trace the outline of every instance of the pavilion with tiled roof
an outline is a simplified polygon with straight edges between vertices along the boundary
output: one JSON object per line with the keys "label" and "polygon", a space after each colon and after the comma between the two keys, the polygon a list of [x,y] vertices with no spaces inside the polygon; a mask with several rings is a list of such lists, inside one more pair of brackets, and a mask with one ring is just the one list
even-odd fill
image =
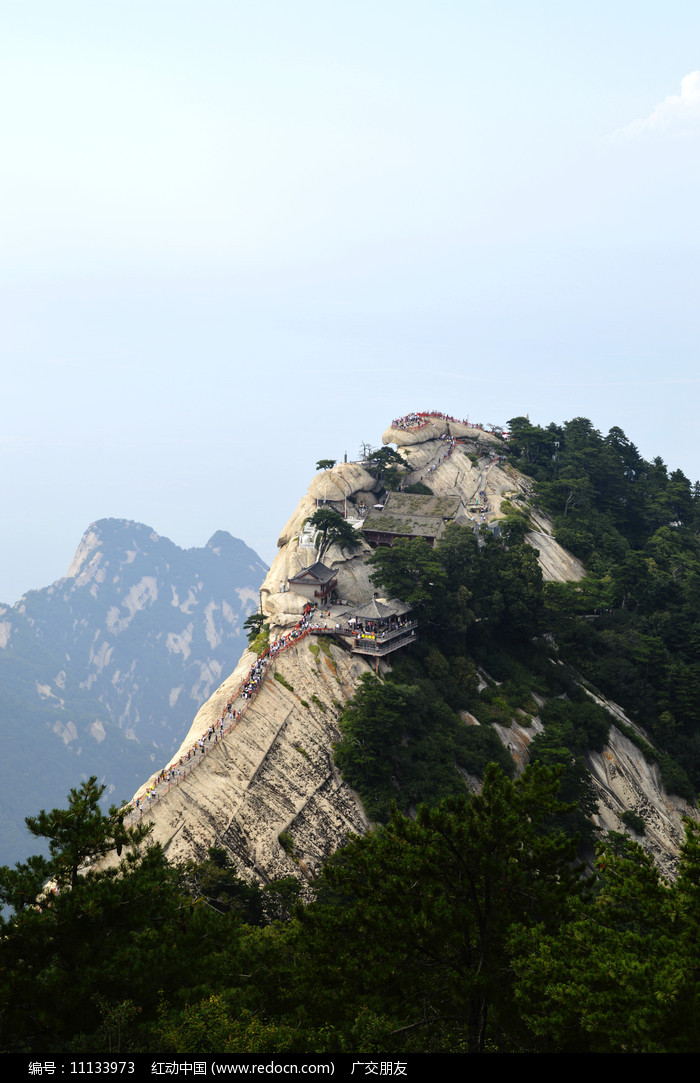
{"label": "pavilion with tiled roof", "polygon": [[288,580],[289,590],[299,594],[318,604],[326,604],[337,584],[337,572],[318,561],[308,567],[303,569]]}
{"label": "pavilion with tiled roof", "polygon": [[347,623],[353,630],[353,652],[373,656],[377,659],[414,642],[417,637],[417,622],[410,618],[411,607],[402,601],[374,599],[357,609]]}

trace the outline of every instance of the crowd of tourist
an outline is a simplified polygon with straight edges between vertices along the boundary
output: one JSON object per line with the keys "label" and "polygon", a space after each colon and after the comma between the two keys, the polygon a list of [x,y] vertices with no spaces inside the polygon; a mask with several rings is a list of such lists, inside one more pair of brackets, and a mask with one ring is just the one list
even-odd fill
{"label": "crowd of tourist", "polygon": [[365,618],[351,618],[348,628],[349,633],[353,635],[359,641],[365,640],[380,641],[392,636],[401,631],[414,627],[416,622],[408,615],[393,615],[385,620],[373,620]]}
{"label": "crowd of tourist", "polygon": [[486,432],[494,432],[507,441],[511,434],[506,430],[496,426],[490,425],[486,427],[481,423],[471,421],[467,418],[460,419],[436,410],[411,412],[392,421],[391,427],[396,429],[413,430],[423,428],[433,420],[441,420],[458,424],[471,429],[476,429]]}
{"label": "crowd of tourist", "polygon": [[434,410],[421,411],[408,414],[393,420],[391,427],[397,429],[416,429],[421,428],[430,423],[431,420],[436,419],[455,423],[472,428],[483,429],[482,425],[478,423],[470,422],[468,418],[462,419],[458,419],[452,416],[442,412]]}
{"label": "crowd of tourist", "polygon": [[307,603],[302,616],[300,620],[291,631],[279,637],[263,652],[252,666],[248,677],[239,690],[239,694],[247,701],[254,696],[263,680],[270,662],[286,649],[312,630],[311,616],[316,607],[311,603]]}
{"label": "crowd of tourist", "polygon": [[[253,663],[247,676],[227,703],[224,711],[215,724],[210,726],[179,759],[177,763],[165,768],[156,776],[143,793],[131,805],[140,815],[159,796],[163,789],[178,784],[182,779],[203,756],[210,746],[211,741],[215,744],[239,722],[248,702],[254,698],[264,679],[270,662],[286,649],[311,632],[325,631],[329,627],[311,623],[316,605],[307,602],[302,616],[293,629],[276,639]],[[235,710],[235,701],[240,697],[243,701],[241,709]]]}

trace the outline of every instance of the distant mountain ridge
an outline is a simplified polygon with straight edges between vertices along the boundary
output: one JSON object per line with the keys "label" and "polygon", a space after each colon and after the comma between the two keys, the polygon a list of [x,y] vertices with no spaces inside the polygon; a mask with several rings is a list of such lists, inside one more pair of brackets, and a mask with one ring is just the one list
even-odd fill
{"label": "distant mountain ridge", "polygon": [[61,800],[82,775],[96,774],[105,781],[115,800],[131,795],[138,780],[176,747],[192,718],[245,647],[244,620],[258,605],[258,588],[267,567],[254,551],[225,531],[217,531],[202,548],[183,549],[145,525],[121,519],[101,519],[86,529],[65,577],[44,588],[27,592],[14,606],[0,606],[0,725],[5,753],[0,762],[0,812],[3,816],[0,862],[12,860],[24,815]]}

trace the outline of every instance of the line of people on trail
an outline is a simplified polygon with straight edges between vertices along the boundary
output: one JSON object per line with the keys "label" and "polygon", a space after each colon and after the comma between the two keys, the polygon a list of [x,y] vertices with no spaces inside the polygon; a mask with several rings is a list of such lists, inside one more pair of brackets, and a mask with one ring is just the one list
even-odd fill
{"label": "line of people on trail", "polygon": [[[204,734],[198,738],[189,750],[181,756],[176,764],[171,764],[168,768],[164,768],[146,789],[143,795],[135,800],[133,808],[139,811],[153,800],[159,787],[164,784],[179,783],[188,771],[188,764],[195,760],[198,755],[203,756],[212,740],[216,744],[224,736],[224,715],[222,715],[216,725],[210,725]],[[227,705],[228,718],[232,722],[240,718],[242,712],[233,710],[233,699]]]}
{"label": "line of people on trail", "polygon": [[270,662],[280,653],[307,633],[311,626],[311,615],[316,607],[314,603],[307,603],[304,608],[303,615],[292,630],[279,637],[258,658],[251,668],[247,679],[238,692],[247,700],[253,697],[264,677]]}
{"label": "line of people on trail", "polygon": [[[188,751],[180,757],[178,763],[163,769],[146,789],[133,803],[133,808],[140,813],[158,796],[157,791],[160,786],[179,783],[197,761],[197,756],[203,757],[212,739],[215,745],[242,717],[242,709],[234,710],[234,702],[239,695],[246,701],[252,699],[264,679],[269,663],[285,649],[307,634],[311,629],[311,616],[316,607],[314,603],[307,603],[300,620],[291,631],[279,637],[252,665],[248,675],[241,684],[238,690],[229,700],[224,711],[215,725],[210,725],[204,734],[197,739]],[[225,718],[228,717],[229,724],[225,727]]]}
{"label": "line of people on trail", "polygon": [[[439,439],[444,443],[449,441],[449,446],[446,452],[440,456],[427,470],[425,473],[420,475],[418,480],[422,481],[444,461],[451,456],[455,446],[459,443],[458,438],[443,434]],[[399,486],[399,492],[407,488],[409,484],[413,484],[413,481]]]}

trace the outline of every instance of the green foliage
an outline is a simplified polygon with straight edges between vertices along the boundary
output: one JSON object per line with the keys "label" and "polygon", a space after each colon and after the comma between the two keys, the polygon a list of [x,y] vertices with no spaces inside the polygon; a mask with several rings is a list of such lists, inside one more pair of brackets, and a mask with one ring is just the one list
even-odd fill
{"label": "green foliage", "polygon": [[[25,818],[26,826],[34,837],[47,839],[50,857],[44,869],[59,891],[66,887],[76,888],[80,872],[92,863],[114,850],[120,856],[123,849],[136,847],[148,832],[146,827],[125,828],[124,823],[126,809],[112,807],[106,816],[99,804],[106,787],[98,785],[96,777],[92,776],[78,788],[74,788],[70,791],[68,808],[40,812],[37,816]],[[2,898],[5,903],[15,906],[14,900]]]}
{"label": "green foliage", "polygon": [[[69,794],[68,808],[43,811],[26,821],[33,834],[48,840],[50,857],[42,862],[35,858],[12,870],[0,869],[1,898],[17,908],[13,915],[0,921],[0,1028],[4,1051],[52,1052],[67,1042],[80,1026],[86,1033],[102,1027],[106,1036],[105,1004],[122,1004],[128,987],[130,1001],[137,1005],[152,1004],[153,991],[146,973],[153,960],[149,946],[156,929],[169,918],[175,895],[175,879],[168,871],[159,847],[138,848],[149,830],[144,827],[126,828],[120,810],[103,813],[98,804],[103,791],[93,778]],[[89,863],[105,855],[123,853],[120,863],[93,870]],[[51,882],[36,895],[39,866]],[[33,891],[36,902],[27,903]]]}
{"label": "green foliage", "polygon": [[263,625],[262,629],[256,637],[250,641],[250,648],[252,652],[258,655],[258,658],[267,651],[269,647],[270,639],[269,627],[267,625]]}
{"label": "green foliage", "polygon": [[374,478],[382,483],[387,490],[397,490],[408,471],[408,465],[401,455],[392,448],[386,446],[369,452],[365,464],[368,471]]}
{"label": "green foliage", "polygon": [[294,853],[294,839],[288,831],[284,831],[279,834],[278,839],[281,847],[288,855],[292,856]]}
{"label": "green foliage", "polygon": [[[514,782],[492,765],[485,770],[481,794],[461,793],[405,816],[394,809],[386,826],[350,841],[329,860],[314,885],[315,900],[302,907],[300,881],[290,876],[260,887],[241,881],[223,848],[211,848],[205,861],[171,869],[158,847],[130,848],[119,864],[81,873],[73,890],[67,887],[36,905],[25,905],[3,923],[0,938],[0,1019],[3,1050],[43,1057],[71,1051],[100,1056],[153,1051],[173,1057],[343,1053],[383,1059],[418,1052],[694,1052],[700,1038],[700,825],[688,822],[677,880],[665,881],[645,852],[623,835],[610,835],[600,847],[594,876],[586,881],[575,863],[575,843],[552,828],[573,812],[558,792],[561,769],[531,766]],[[280,845],[294,857],[295,843],[289,831],[280,833]],[[62,816],[40,813],[37,824],[63,823]],[[113,837],[116,825],[105,815],[101,834]],[[56,867],[69,867],[56,845]]]}
{"label": "green foliage", "polygon": [[254,925],[262,925],[264,920],[264,912],[261,890],[257,885],[251,885],[239,877],[230,862],[227,852],[223,848],[210,847],[206,861],[199,863],[190,862],[181,867],[181,886],[196,902],[202,900],[211,908],[221,914],[234,914],[247,923]]}
{"label": "green foliage", "polygon": [[662,750],[656,753],[656,757],[660,770],[661,782],[670,794],[676,794],[692,804],[696,802],[696,794],[686,772],[681,765],[674,760],[670,755]]}
{"label": "green foliage", "polygon": [[[506,517],[499,521],[501,539],[509,546],[515,544],[524,544],[526,535],[531,528],[530,524],[525,516],[519,512],[506,515]],[[504,511],[503,506],[500,510]]]}
{"label": "green foliage", "polygon": [[398,539],[391,548],[380,547],[368,558],[367,563],[373,569],[370,578],[373,583],[384,588],[387,597],[398,598],[414,608],[419,619],[428,620],[441,609],[447,578],[438,555],[423,538]]}
{"label": "green foliage", "polygon": [[[530,689],[533,677],[524,667],[511,657],[502,654],[491,658],[491,662],[496,664],[495,670],[500,674],[501,678],[506,677],[500,685],[490,684],[471,697],[470,708],[482,723],[496,723],[507,727],[515,720],[522,724],[524,714],[529,713],[536,714],[539,709]],[[505,676],[510,673],[510,677]]]}
{"label": "green foliage", "polygon": [[535,922],[551,929],[570,891],[576,894],[581,886],[571,867],[572,845],[537,832],[542,820],[559,809],[556,775],[543,769],[529,770],[514,784],[493,767],[486,772],[482,794],[449,799],[432,810],[421,806],[415,819],[394,814],[385,829],[351,842],[328,862],[318,889],[318,903],[303,913],[303,945],[318,986],[313,992],[308,980],[291,994],[302,999],[312,1023],[328,1017],[348,1023],[356,1021],[358,1004],[393,1023],[393,1045],[433,1052],[458,1049],[477,1052],[516,1027],[511,1012],[508,936],[514,923]]}
{"label": "green foliage", "polygon": [[423,482],[418,481],[403,487],[402,491],[409,494],[424,495],[433,495],[433,490]]}
{"label": "green foliage", "polygon": [[320,562],[322,560],[330,546],[334,544],[342,548],[352,550],[361,546],[362,539],[358,532],[334,509],[326,507],[320,507],[309,520],[310,525],[317,529],[317,545]]}
{"label": "green foliage", "polygon": [[266,1022],[261,1016],[246,1009],[238,1009],[224,993],[207,997],[177,1013],[163,1011],[157,1031],[158,1048],[165,1053],[180,1058],[195,1058],[214,1055],[225,1056],[246,1055],[256,1057],[273,1054],[305,1053],[302,1042],[308,1040],[307,1035],[301,1037],[297,1028],[292,1025]]}
{"label": "green foliage", "polygon": [[394,794],[391,751],[398,746],[403,732],[409,701],[417,699],[417,689],[391,687],[370,674],[363,674],[355,695],[345,709],[338,724],[344,739],[336,746],[334,758],[345,779],[362,793],[368,813],[372,819],[383,819],[387,816]]}
{"label": "green foliage", "polygon": [[[335,750],[335,760],[349,784],[359,791],[372,820],[387,821],[393,803],[406,810],[420,803],[435,804],[447,796],[465,793],[463,772],[482,777],[489,763],[498,763],[507,774],[512,770],[512,760],[494,733],[486,728],[465,725],[440,694],[438,686],[424,676],[421,664],[403,662],[385,682],[367,673],[362,677],[356,694],[346,707],[339,721],[342,738]],[[428,652],[427,666],[435,666],[437,652]],[[440,656],[439,672],[444,674],[445,659]]]}
{"label": "green foliage", "polygon": [[283,676],[281,672],[275,671],[274,675],[274,679],[284,687],[291,692],[294,692],[294,689],[290,682]]}
{"label": "green foliage", "polygon": [[488,686],[482,690],[473,708],[481,723],[492,724],[496,723],[507,727],[513,722],[514,709],[510,704],[505,694],[499,689],[493,686]]}
{"label": "green foliage", "polygon": [[598,865],[598,890],[589,900],[571,902],[568,917],[554,933],[535,928],[521,931],[514,940],[517,1001],[541,1051],[622,1053],[695,1052],[700,1035],[698,1020],[698,891],[700,862],[697,824],[687,824],[678,877],[672,884],[662,878],[650,857],[636,844],[621,836],[612,836],[600,847]]}
{"label": "green foliage", "polygon": [[575,689],[576,700],[572,702],[568,699],[552,699],[541,709],[540,716],[548,733],[556,733],[558,741],[567,745],[572,751],[582,753],[589,749],[600,752],[607,742],[611,721],[610,714],[591,700],[581,689]]}
{"label": "green foliage", "polygon": [[263,909],[267,923],[274,922],[289,921],[301,897],[301,882],[293,875],[276,879],[264,885],[262,892]]}
{"label": "green foliage", "polygon": [[629,827],[638,835],[645,835],[645,823],[644,819],[632,810],[626,810],[621,814],[621,819],[624,824]]}
{"label": "green foliage", "polygon": [[316,464],[316,471],[323,471],[331,469],[336,465],[336,460],[332,459],[320,459]]}
{"label": "green foliage", "polygon": [[656,756],[662,762],[666,785],[691,800],[700,786],[700,667],[696,660],[700,638],[700,484],[692,486],[681,470],[669,471],[660,457],[646,462],[618,427],[603,436],[584,418],[542,429],[521,418],[513,419],[511,451],[536,480],[539,499],[554,517],[557,539],[586,562],[588,576],[581,584],[546,586],[547,617],[562,659],[571,659],[582,674],[622,706],[638,725],[643,726],[662,749]]}
{"label": "green foliage", "polygon": [[103,1050],[109,1057],[122,1055],[133,1051],[133,1032],[139,1017],[139,1008],[129,999],[113,1004],[100,994],[96,994],[93,999],[101,1018],[100,1024],[91,1035],[77,1034],[70,1041],[68,1047],[72,1053],[92,1053],[96,1050]]}
{"label": "green foliage", "polygon": [[265,626],[265,619],[263,613],[258,611],[249,615],[242,624],[247,634],[248,643],[251,644],[259,637]]}
{"label": "green foliage", "polygon": [[483,778],[489,765],[496,764],[506,777],[513,774],[513,760],[498,736],[489,726],[479,726],[466,726],[460,734],[459,746],[456,755],[459,766],[470,775],[479,779]]}

